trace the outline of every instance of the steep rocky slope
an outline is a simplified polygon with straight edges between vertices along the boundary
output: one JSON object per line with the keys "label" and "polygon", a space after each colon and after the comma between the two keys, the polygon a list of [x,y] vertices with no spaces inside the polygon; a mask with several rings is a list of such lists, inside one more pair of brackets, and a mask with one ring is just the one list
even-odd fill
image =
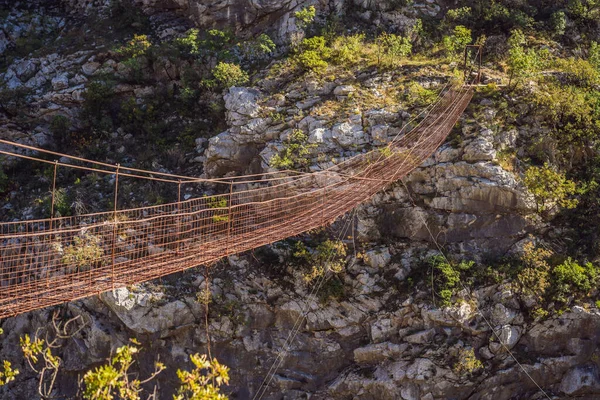
{"label": "steep rocky slope", "polygon": [[[55,308],[28,313],[1,322],[0,360],[9,359],[21,372],[16,381],[0,388],[2,399],[37,398],[38,380],[21,356],[19,337],[46,333],[55,310],[63,320],[80,315],[81,330],[55,351],[64,359],[54,392],[57,398],[78,397],[78,381],[84,372],[104,362],[115,349],[136,337],[143,349],[136,367],[146,377],[157,357],[169,368],[157,378],[161,398],[170,398],[178,383],[175,370],[190,367],[189,354],[208,352],[231,368],[231,384],[224,390],[233,398],[250,399],[267,379],[266,399],[485,399],[546,398],[536,383],[552,398],[595,399],[600,394],[600,316],[597,287],[589,289],[586,297],[573,295],[565,302],[544,302],[521,288],[506,270],[535,244],[566,252],[570,228],[560,224],[564,217],[541,216],[534,198],[523,185],[521,163],[530,162],[532,152],[550,153],[555,142],[531,143],[551,129],[526,96],[537,88],[532,82],[523,93],[496,88],[500,74],[488,66],[484,72],[484,84],[447,142],[422,166],[325,230],[286,241],[153,282],[117,290]],[[116,19],[112,2],[71,0],[7,6],[0,31],[1,81],[10,97],[0,99],[0,138],[38,146],[60,148],[108,161],[213,177],[273,170],[292,142],[307,151],[291,161],[305,170],[319,170],[365,150],[384,145],[423,111],[429,97],[451,80],[454,67],[439,67],[435,60],[408,60],[387,71],[373,67],[333,70],[324,75],[299,74],[270,60],[256,66],[253,80],[243,85],[207,92],[187,103],[181,100],[190,84],[189,71],[201,69],[193,61],[159,53],[145,54],[136,66],[116,50],[128,42],[134,33],[144,32],[156,43],[167,43],[191,28],[229,27],[245,39],[267,30],[285,54],[287,43],[302,34],[293,13],[314,2],[319,19],[326,20],[327,13],[342,14],[353,23],[404,33],[415,25],[416,18],[441,20],[450,2],[334,1],[309,2],[241,1],[136,1],[139,12]],[[14,183],[6,186],[2,218],[10,220],[39,217],[48,211],[43,205],[50,178],[44,172],[24,173],[25,165],[10,159],[2,161]],[[111,203],[111,180],[67,175],[61,180],[73,204],[67,204],[68,212],[103,209]],[[339,258],[344,270],[322,280],[306,278],[312,271],[298,249],[317,255],[319,243],[341,236],[348,254]],[[453,286],[450,303],[439,296],[440,274],[434,263],[441,249],[455,261],[475,261],[458,274],[465,286]],[[174,193],[159,188],[130,186],[123,204],[152,204],[171,199]],[[144,124],[170,123],[157,133]],[[288,348],[285,343],[295,326],[300,328]],[[88,94],[96,92],[114,102],[103,102]],[[272,364],[281,358],[281,366],[270,376]],[[90,118],[90,104],[101,109]],[[207,314],[205,287],[211,291]],[[99,90],[110,80],[110,93]],[[199,194],[194,188],[184,195]]]}

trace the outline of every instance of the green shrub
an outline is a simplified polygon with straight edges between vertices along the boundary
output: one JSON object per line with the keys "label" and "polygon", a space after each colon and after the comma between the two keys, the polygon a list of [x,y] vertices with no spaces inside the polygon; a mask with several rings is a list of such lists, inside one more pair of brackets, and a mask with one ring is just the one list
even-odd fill
{"label": "green shrub", "polygon": [[104,252],[101,246],[101,239],[98,237],[91,234],[84,234],[84,235],[74,237],[72,244],[67,246],[64,250],[63,256],[61,260],[63,264],[67,264],[74,267],[78,271],[84,271],[88,270],[100,262],[101,262]]}
{"label": "green shrub", "polygon": [[378,53],[378,64],[379,64],[385,67],[393,67],[398,65],[399,61],[410,54],[412,50],[412,44],[409,38],[383,32],[376,40],[377,45],[382,49]]}
{"label": "green shrub", "polygon": [[472,43],[471,30],[461,25],[455,27],[452,35],[443,37],[443,44],[448,54],[453,55],[458,53],[464,50],[465,46]]}
{"label": "green shrub", "polygon": [[452,368],[455,373],[460,376],[467,376],[472,374],[482,368],[483,368],[482,362],[476,358],[473,348],[466,349],[462,348],[459,352],[457,361]]}
{"label": "green shrub", "polygon": [[[336,37],[333,41],[331,46],[332,52],[331,59],[332,63],[340,65],[353,65],[361,62],[363,58],[363,54],[362,53],[365,47],[365,41],[364,43],[365,35],[363,34],[356,34],[356,35]],[[322,49],[318,50],[323,53]]]}
{"label": "green shrub", "polygon": [[294,15],[297,21],[297,25],[302,29],[304,29],[310,25],[314,21],[316,14],[316,8],[312,5],[304,8],[294,13]]}
{"label": "green shrub", "polygon": [[240,86],[246,84],[249,80],[249,76],[239,65],[225,62],[220,62],[215,67],[212,72],[215,79],[219,86],[224,88],[228,88],[234,86]]}
{"label": "green shrub", "polygon": [[132,58],[141,56],[146,54],[147,50],[152,46],[151,43],[146,35],[135,35],[126,45],[119,47],[115,52],[125,58]]}
{"label": "green shrub", "polygon": [[0,387],[5,385],[15,380],[16,376],[20,373],[18,369],[13,369],[11,363],[8,361],[4,360],[2,363],[2,369],[0,369]]}
{"label": "green shrub", "polygon": [[55,115],[52,119],[50,123],[49,129],[55,141],[61,149],[66,146],[70,143],[71,136],[69,130],[71,125],[70,120],[66,117],[62,115]]}
{"label": "green shrub", "polygon": [[110,359],[108,364],[96,368],[87,372],[83,378],[84,386],[83,397],[87,400],[103,400],[117,398],[125,400],[139,400],[142,389],[141,385],[151,380],[164,370],[165,366],[161,362],[156,362],[154,366],[154,370],[150,377],[143,381],[136,378],[130,370],[131,366],[135,363],[134,356],[140,351],[136,346],[125,345],[117,349],[115,355]]}
{"label": "green shrub", "polygon": [[512,31],[508,41],[509,47],[509,53],[508,62],[510,78],[509,86],[513,80],[517,83],[526,78],[531,76],[539,68],[539,58],[535,51],[532,49],[525,50],[526,41],[525,36],[522,31],[517,29]]}
{"label": "green shrub", "polygon": [[569,180],[562,174],[556,171],[547,164],[542,167],[530,167],[525,173],[524,180],[524,184],[534,197],[538,213],[543,213],[557,205],[568,209],[577,207],[577,200],[569,197],[576,192],[576,185],[574,181]]}
{"label": "green shrub", "polygon": [[567,20],[566,15],[564,11],[558,11],[553,13],[550,20],[550,24],[552,31],[555,35],[562,36],[565,32],[567,24]]}
{"label": "green shrub", "polygon": [[598,70],[600,71],[600,45],[596,42],[592,41],[590,47],[588,58],[589,62]]}
{"label": "green shrub", "polygon": [[309,50],[310,51],[305,51],[299,54],[295,57],[295,60],[302,69],[310,71],[317,73],[321,73],[325,71],[328,67],[328,63],[322,58],[322,55],[315,51]]}
{"label": "green shrub", "polygon": [[410,107],[421,107],[426,106],[432,103],[437,98],[437,94],[435,91],[425,88],[416,82],[411,82],[408,86],[406,93],[406,101]]}
{"label": "green shrub", "polygon": [[307,157],[316,146],[315,144],[309,144],[307,135],[302,130],[294,130],[284,143],[284,148],[280,153],[273,156],[269,161],[270,166],[274,168],[286,170],[287,169],[306,170],[310,161],[308,157]]}
{"label": "green shrub", "polygon": [[472,11],[471,7],[465,7],[460,8],[448,10],[446,14],[446,19],[452,21],[461,23],[468,22],[472,15]]}
{"label": "green shrub", "polygon": [[228,222],[229,220],[227,206],[228,208],[228,202],[226,196],[220,195],[222,196],[211,196],[209,197],[205,196],[207,200],[207,205],[209,209],[217,209],[212,217],[212,221],[216,223],[223,222]]}
{"label": "green shrub", "polygon": [[82,117],[92,128],[102,134],[106,133],[112,129],[111,107],[112,107],[115,95],[114,90],[114,83],[109,80],[96,80],[91,82],[87,85],[86,90],[83,95]]}
{"label": "green shrub", "polygon": [[173,396],[174,400],[227,400],[226,396],[220,393],[220,386],[229,384],[229,369],[225,365],[221,364],[215,359],[208,360],[206,355],[195,354],[190,355],[190,359],[195,367],[192,371],[177,370],[177,375],[181,383],[176,395]]}
{"label": "green shrub", "polygon": [[542,299],[547,289],[550,285],[549,277],[550,271],[550,266],[547,260],[554,254],[550,251],[542,248],[536,248],[533,243],[528,243],[524,246],[521,258],[522,267],[517,276],[517,283],[520,293],[530,296],[534,296],[538,301]]}
{"label": "green shrub", "polygon": [[475,263],[471,261],[462,261],[456,265],[453,266],[444,256],[439,255],[429,258],[428,263],[432,271],[434,282],[433,290],[441,300],[441,306],[447,306],[451,305],[451,300],[457,289],[460,289],[461,273],[468,273],[474,267]]}
{"label": "green shrub", "polygon": [[553,288],[556,292],[558,297],[557,300],[565,300],[565,297],[571,295],[578,293],[585,295],[593,288],[597,286],[600,270],[591,263],[587,262],[582,265],[573,260],[570,257],[562,263],[554,267],[552,271],[554,280]]}

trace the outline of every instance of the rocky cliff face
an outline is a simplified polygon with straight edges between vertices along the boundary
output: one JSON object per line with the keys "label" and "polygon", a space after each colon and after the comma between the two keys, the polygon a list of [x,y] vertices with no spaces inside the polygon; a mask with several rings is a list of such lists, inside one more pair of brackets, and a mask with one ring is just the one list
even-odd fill
{"label": "rocky cliff face", "polygon": [[[135,337],[143,347],[139,368],[144,376],[157,356],[169,367],[158,379],[163,399],[169,398],[177,384],[175,369],[189,366],[189,354],[211,350],[212,355],[231,368],[230,398],[248,399],[268,380],[266,399],[487,399],[544,398],[527,373],[553,398],[594,399],[600,392],[600,311],[592,304],[577,305],[561,314],[543,318],[530,313],[532,299],[519,296],[508,282],[480,283],[460,292],[460,300],[447,307],[432,299],[425,260],[441,250],[466,259],[482,260],[518,254],[541,225],[534,216],[535,206],[506,155],[519,148],[525,137],[543,128],[531,119],[511,129],[499,129],[495,119],[500,99],[478,94],[451,138],[428,161],[400,182],[393,183],[350,216],[352,231],[346,231],[352,252],[344,261],[344,272],[327,279],[316,293],[294,260],[292,244],[281,243],[227,259],[207,269],[203,267],[154,282],[117,290],[49,310],[33,312],[3,321],[0,359],[9,359],[22,371],[16,384],[0,388],[0,397],[7,399],[37,398],[37,381],[20,356],[18,337],[48,328],[54,310],[64,317],[80,316],[81,330],[59,351],[65,363],[54,393],[61,399],[77,395],[76,378]],[[448,74],[426,66],[402,66],[395,74],[373,70],[358,76],[346,75],[297,80],[261,73],[252,87],[231,87],[223,93],[226,129],[210,138],[196,138],[197,151],[185,154],[182,162],[210,177],[269,171],[293,134],[302,133],[308,153],[302,161],[306,170],[318,170],[385,143],[404,132],[421,108],[392,100],[404,95],[408,83],[416,79],[423,88],[438,90],[448,81]],[[135,2],[149,15],[154,35],[160,39],[179,35],[188,26],[229,27],[246,36],[269,29],[281,43],[298,32],[292,12],[314,2],[318,9],[346,13],[359,21],[400,31],[413,25],[417,16],[435,17],[447,4],[429,0],[401,8],[391,1],[254,1],[142,0]],[[27,125],[10,112],[2,112],[0,137],[36,146],[57,145],[48,125],[56,114],[68,116],[76,125],[89,81],[104,74],[126,75],[128,66],[114,59],[109,43],[59,48],[49,54],[15,56],[0,74],[0,79],[10,90],[25,88],[31,91],[26,103]],[[13,47],[24,31],[38,35],[58,31],[67,36],[71,25],[50,6],[46,12],[33,3],[34,13],[20,6],[9,11],[0,28],[0,54]],[[109,10],[109,0],[66,0],[52,4],[77,16]],[[135,158],[138,154],[124,145],[134,136],[121,128],[105,138],[115,153]],[[145,83],[119,83],[114,93],[140,101],[156,88]],[[150,72],[164,81],[181,74],[182,67],[173,64]],[[472,353],[485,368],[460,367]],[[211,301],[207,310],[202,298],[208,280]],[[11,202],[25,196],[20,188],[11,188]],[[336,235],[342,230],[339,222],[328,229]],[[288,347],[286,341],[294,327],[299,328]],[[25,207],[16,218],[32,217]],[[279,359],[282,364],[270,375],[271,366]]]}

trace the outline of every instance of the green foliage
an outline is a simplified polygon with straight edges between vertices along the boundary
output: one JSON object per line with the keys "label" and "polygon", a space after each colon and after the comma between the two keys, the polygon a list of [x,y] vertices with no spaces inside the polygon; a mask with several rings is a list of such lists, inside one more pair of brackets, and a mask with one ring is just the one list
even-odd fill
{"label": "green foliage", "polygon": [[114,90],[114,83],[109,80],[94,80],[89,83],[83,95],[82,117],[93,130],[102,136],[106,136],[107,133],[112,130],[113,126],[111,111],[115,95]]}
{"label": "green foliage", "polygon": [[521,293],[535,298],[539,301],[542,299],[547,289],[550,285],[549,277],[550,267],[548,260],[554,253],[544,248],[538,248],[532,243],[527,243],[523,249],[523,253],[521,257],[522,268],[517,275],[517,287]]}
{"label": "green foliage", "polygon": [[101,246],[101,240],[100,238],[89,233],[86,233],[81,236],[74,237],[73,244],[68,245],[64,250],[61,262],[72,266],[79,270],[87,270],[101,261],[104,254],[104,251]]}
{"label": "green foliage", "polygon": [[71,125],[70,121],[66,116],[60,115],[55,115],[51,120],[49,128],[52,135],[59,148],[63,148],[69,144],[71,136],[69,130]]}
{"label": "green foliage", "polygon": [[[355,34],[357,35],[345,36],[339,36],[333,39],[331,46],[332,51],[331,60],[334,63],[338,65],[353,65],[361,62],[362,58],[362,52],[365,45],[364,40],[366,35],[362,34]],[[324,54],[323,49],[319,49],[319,54]]]}
{"label": "green foliage", "polygon": [[20,373],[18,369],[13,369],[10,362],[5,360],[2,363],[2,370],[0,370],[0,387],[5,385],[15,380],[16,376]]}
{"label": "green foliage", "polygon": [[553,13],[550,20],[550,24],[552,31],[555,35],[561,36],[565,34],[567,23],[567,19],[566,15],[564,11],[558,11]]}
{"label": "green foliage", "polygon": [[243,57],[251,62],[258,60],[264,59],[275,51],[277,46],[269,36],[263,33],[256,38],[252,40],[239,44]]}
{"label": "green foliage", "polygon": [[9,187],[10,181],[4,170],[3,166],[3,159],[4,158],[0,157],[0,193],[3,193],[7,191]]}
{"label": "green foliage", "polygon": [[183,37],[177,38],[173,41],[179,48],[183,52],[192,55],[199,55],[199,30],[194,28],[188,30]]}
{"label": "green foliage", "polygon": [[191,371],[178,370],[177,375],[182,384],[173,398],[175,400],[227,400],[226,396],[220,393],[220,386],[229,384],[229,369],[225,366],[219,363],[216,359],[208,360],[206,355],[193,354],[189,356],[195,368]]}
{"label": "green foliage", "polygon": [[566,298],[571,295],[578,293],[586,296],[591,289],[596,287],[600,273],[600,268],[595,267],[593,264],[588,262],[581,264],[569,257],[562,263],[554,267],[552,271],[553,277],[553,284],[552,288],[555,293],[555,300],[566,302]]}
{"label": "green foliage", "polygon": [[331,271],[335,274],[341,273],[344,269],[346,263],[347,247],[341,240],[332,240],[328,239],[318,244],[314,251],[310,252],[301,242],[297,242],[294,254],[294,257],[303,259],[306,264],[309,268],[309,271],[303,275],[304,280],[308,283],[324,276],[327,272]]}
{"label": "green foliage", "polygon": [[227,206],[228,208],[228,202],[226,196],[216,196],[206,197],[205,195],[206,199],[207,205],[209,209],[216,209],[215,213],[212,217],[213,222],[217,223],[222,222],[228,222],[229,220]]}
{"label": "green foliage", "polygon": [[468,22],[472,15],[472,8],[467,6],[459,8],[453,9],[448,10],[446,17],[450,21],[462,23]]}
{"label": "green foliage", "polygon": [[31,89],[21,86],[13,89],[9,89],[2,83],[0,83],[0,111],[1,111],[12,117],[16,117],[20,115],[24,115],[29,107],[30,101],[30,96],[32,93]]}
{"label": "green foliage", "polygon": [[525,172],[524,183],[528,190],[533,194],[538,212],[543,213],[557,205],[567,208],[574,208],[577,204],[577,200],[569,197],[576,192],[576,185],[574,181],[569,180],[562,174],[556,171],[547,164],[542,167],[531,167]]}
{"label": "green foliage", "polygon": [[465,349],[464,348],[459,351],[458,358],[457,362],[453,365],[453,370],[457,375],[462,376],[468,376],[481,369],[483,366],[482,362],[476,358],[473,348]]}
{"label": "green foliage", "polygon": [[83,393],[83,397],[88,400],[110,400],[114,399],[131,400],[139,400],[142,391],[141,386],[155,378],[155,377],[166,368],[162,363],[156,362],[154,366],[154,371],[148,379],[141,381],[128,371],[135,362],[134,357],[140,350],[134,346],[126,345],[117,349],[115,355],[110,359],[108,364],[101,366],[89,371],[84,375],[83,380],[85,387]]}
{"label": "green foliage", "polygon": [[288,170],[306,170],[310,162],[308,157],[316,146],[317,145],[308,143],[308,136],[303,131],[295,129],[283,143],[284,147],[277,155],[276,153],[269,161],[270,166],[277,169]]}
{"label": "green foliage", "polygon": [[454,55],[464,50],[464,47],[472,42],[471,30],[461,25],[455,27],[452,35],[443,37],[443,44],[445,49],[449,55]]}
{"label": "green foliage", "polygon": [[588,59],[591,65],[595,67],[599,72],[600,70],[600,45],[596,42],[592,41],[590,45],[589,56],[588,54]]}
{"label": "green foliage", "polygon": [[[54,213],[53,217],[67,216],[71,215],[71,204],[69,198],[65,189],[59,188],[54,191]],[[46,200],[46,206],[50,211],[51,205],[51,200],[52,192]]]}
{"label": "green foliage", "polygon": [[385,32],[377,37],[376,42],[380,48],[378,63],[379,64],[385,67],[396,67],[401,59],[411,54],[412,50],[412,44],[409,38],[391,34]]}
{"label": "green foliage", "polygon": [[428,263],[432,271],[434,278],[434,286],[433,291],[437,290],[437,294],[441,301],[442,306],[447,306],[451,305],[452,296],[454,296],[457,290],[461,281],[461,273],[470,271],[476,263],[469,261],[462,261],[456,265],[452,265],[446,258],[440,255],[429,258]]}
{"label": "green foliage", "polygon": [[137,57],[145,55],[148,50],[152,45],[149,39],[146,35],[135,35],[126,45],[119,47],[115,52],[125,58],[130,58]]}
{"label": "green foliage", "polygon": [[525,36],[522,31],[517,29],[512,31],[508,41],[509,47],[509,53],[508,64],[511,83],[513,80],[517,83],[526,78],[530,77],[537,69],[539,65],[539,59],[537,53],[532,49],[525,50],[526,41]]}
{"label": "green foliage", "polygon": [[437,94],[435,91],[425,88],[416,82],[411,82],[408,86],[406,90],[406,98],[407,104],[411,107],[421,107],[426,106],[430,104],[437,98]]}
{"label": "green foliage", "polygon": [[294,15],[297,21],[297,25],[302,29],[304,29],[310,25],[314,20],[316,16],[316,11],[315,7],[311,5],[300,10],[294,13]]}
{"label": "green foliage", "polygon": [[212,72],[215,79],[218,85],[223,88],[228,88],[232,86],[241,86],[245,84],[249,81],[249,77],[247,73],[238,65],[232,63],[220,62],[215,67]]}

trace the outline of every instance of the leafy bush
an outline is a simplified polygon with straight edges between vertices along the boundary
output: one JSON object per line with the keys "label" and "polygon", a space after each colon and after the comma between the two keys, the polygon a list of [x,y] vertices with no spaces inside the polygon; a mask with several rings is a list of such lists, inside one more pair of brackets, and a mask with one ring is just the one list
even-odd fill
{"label": "leafy bush", "polygon": [[577,204],[577,200],[569,197],[576,192],[576,187],[575,182],[569,180],[562,174],[556,171],[547,164],[542,167],[531,167],[525,172],[524,183],[528,190],[533,194],[538,212],[543,213],[557,205],[567,208],[574,208]]}
{"label": "leafy bush", "polygon": [[18,369],[13,369],[11,363],[8,361],[4,360],[2,363],[2,370],[0,370],[0,387],[5,385],[15,380],[16,376],[20,373]]}
{"label": "leafy bush", "polygon": [[472,15],[472,11],[471,7],[465,7],[467,6],[459,8],[448,10],[446,17],[448,20],[458,22],[465,23],[463,22],[468,22]]}
{"label": "leafy bush", "polygon": [[178,370],[177,375],[181,383],[176,395],[174,396],[174,400],[227,400],[226,396],[220,393],[220,386],[229,384],[229,369],[225,366],[219,363],[216,359],[208,360],[206,355],[191,354],[190,358],[195,368],[191,371]]}
{"label": "leafy bush", "polygon": [[61,149],[68,145],[70,141],[71,136],[69,132],[70,126],[70,120],[66,117],[62,115],[55,115],[51,120],[49,128],[52,135],[55,141]]}
{"label": "leafy bush", "polygon": [[317,146],[313,144],[309,144],[307,135],[302,130],[294,130],[284,143],[284,148],[280,153],[273,156],[269,161],[270,166],[277,169],[295,169],[304,170],[307,168],[310,161],[307,156],[311,153],[312,149]]}
{"label": "leafy bush", "polygon": [[550,266],[547,260],[554,254],[550,251],[542,248],[536,248],[533,243],[527,243],[523,249],[523,253],[521,257],[522,268],[517,275],[517,284],[520,292],[529,296],[533,296],[539,300],[541,300],[550,284],[549,280]]}
{"label": "leafy bush", "polygon": [[565,32],[567,24],[567,20],[566,15],[564,11],[558,11],[553,13],[550,20],[550,24],[552,31],[555,35],[562,36]]}
{"label": "leafy bush", "polygon": [[591,263],[587,262],[582,265],[570,258],[570,257],[562,263],[554,267],[552,271],[554,280],[553,290],[556,292],[556,300],[565,301],[567,296],[576,294],[578,292],[585,296],[592,288],[596,287],[600,274],[600,270]]}
{"label": "leafy bush", "polygon": [[111,108],[113,104],[115,94],[114,91],[114,83],[109,80],[96,80],[89,83],[83,95],[84,103],[83,101],[82,117],[94,130],[103,135],[112,129],[112,125]]}
{"label": "leafy bush", "polygon": [[73,244],[67,246],[64,250],[61,262],[70,266],[74,266],[76,270],[81,271],[89,270],[93,266],[101,261],[104,254],[104,251],[101,246],[101,241],[99,237],[87,233],[83,235],[74,237]]}
{"label": "leafy bush", "polygon": [[147,50],[152,46],[151,43],[146,35],[135,35],[126,45],[119,47],[116,51],[116,53],[126,58],[132,58],[141,56],[146,54]]}
{"label": "leafy bush", "polygon": [[101,366],[89,371],[84,375],[83,380],[85,387],[83,393],[83,397],[88,400],[101,400],[117,398],[125,400],[139,400],[142,390],[141,386],[155,378],[155,377],[166,368],[162,363],[156,362],[154,366],[154,370],[150,377],[142,381],[134,376],[129,370],[134,363],[134,356],[140,351],[136,346],[125,345],[117,349],[115,355],[110,359],[108,364]]}
{"label": "leafy bush", "polygon": [[311,5],[300,10],[294,13],[294,15],[297,21],[297,25],[302,29],[304,29],[310,25],[314,21],[316,14],[316,8]]}
{"label": "leafy bush", "polygon": [[428,262],[434,276],[434,285],[433,289],[441,300],[442,307],[451,305],[451,300],[457,289],[459,289],[459,285],[461,281],[461,272],[467,272],[471,270],[475,263],[471,261],[462,261],[454,266],[445,258],[440,255],[429,258]]}
{"label": "leafy bush", "polygon": [[409,38],[383,32],[376,41],[381,50],[378,54],[378,63],[386,67],[393,67],[397,65],[401,58],[408,56],[412,50],[412,44]]}
{"label": "leafy bush", "polygon": [[461,25],[455,27],[452,35],[443,37],[443,44],[448,54],[453,55],[465,49],[463,48],[472,42],[471,30]]}
{"label": "leafy bush", "polygon": [[416,82],[411,82],[408,86],[406,93],[406,101],[410,107],[419,107],[426,106],[430,104],[437,98],[437,94],[435,91],[425,88]]}
{"label": "leafy bush", "polygon": [[522,31],[517,29],[512,31],[511,35],[508,41],[509,47],[509,55],[508,62],[510,78],[509,86],[513,80],[517,83],[523,79],[531,76],[536,71],[539,64],[539,58],[535,51],[532,49],[525,50],[526,41],[525,36]]}
{"label": "leafy bush", "polygon": [[346,263],[345,260],[347,253],[347,247],[341,240],[333,240],[327,239],[318,244],[312,252],[301,242],[296,242],[293,254],[295,258],[300,260],[310,270],[303,275],[305,282],[309,283],[324,276],[329,271],[338,274],[342,272]]}
{"label": "leafy bush", "polygon": [[457,362],[453,365],[453,370],[457,375],[462,376],[466,376],[472,374],[483,367],[482,362],[476,358],[473,348],[465,349],[464,348],[459,351],[458,358]]}
{"label": "leafy bush", "polygon": [[215,79],[219,86],[224,88],[228,88],[232,86],[240,86],[246,84],[249,80],[249,76],[239,65],[225,62],[220,62],[215,67],[212,72]]}
{"label": "leafy bush", "polygon": [[212,217],[213,222],[217,223],[222,222],[229,222],[228,209],[227,211],[228,203],[226,196],[213,196],[209,197],[205,196],[206,197],[207,205],[209,209],[218,209]]}
{"label": "leafy bush", "polygon": [[590,47],[588,59],[591,64],[598,70],[600,71],[600,45],[596,42],[592,41]]}

